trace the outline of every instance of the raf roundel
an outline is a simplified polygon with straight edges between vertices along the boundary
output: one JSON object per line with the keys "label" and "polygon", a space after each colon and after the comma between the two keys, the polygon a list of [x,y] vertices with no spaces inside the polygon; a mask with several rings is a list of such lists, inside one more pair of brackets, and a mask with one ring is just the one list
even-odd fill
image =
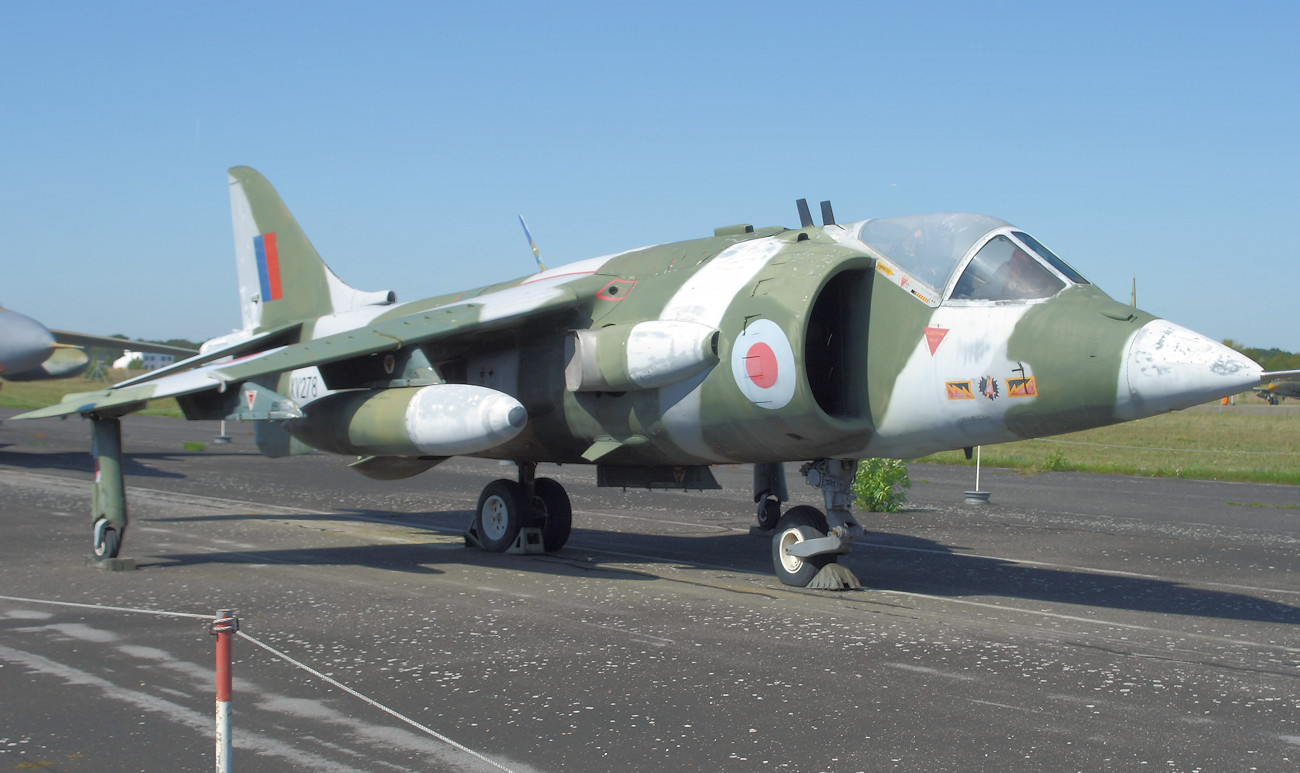
{"label": "raf roundel", "polygon": [[771,320],[761,319],[750,323],[736,341],[732,351],[732,366],[734,379],[744,395],[758,406],[774,410],[784,407],[793,398],[796,380],[795,363],[792,350],[784,331]]}

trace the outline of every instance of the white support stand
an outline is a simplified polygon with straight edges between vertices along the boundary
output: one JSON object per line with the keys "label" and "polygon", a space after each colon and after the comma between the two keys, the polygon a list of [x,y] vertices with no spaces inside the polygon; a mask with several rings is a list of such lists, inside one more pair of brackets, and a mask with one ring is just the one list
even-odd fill
{"label": "white support stand", "polygon": [[975,452],[976,464],[976,471],[975,490],[964,492],[965,496],[965,502],[969,504],[985,504],[989,502],[991,492],[980,490],[980,458],[981,446],[976,446]]}

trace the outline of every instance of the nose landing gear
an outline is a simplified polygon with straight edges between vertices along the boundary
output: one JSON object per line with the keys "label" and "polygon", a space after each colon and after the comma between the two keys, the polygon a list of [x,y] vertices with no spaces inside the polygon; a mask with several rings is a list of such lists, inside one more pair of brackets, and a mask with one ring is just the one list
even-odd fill
{"label": "nose landing gear", "polygon": [[818,589],[856,589],[862,586],[852,572],[837,563],[837,555],[849,553],[853,541],[863,534],[863,529],[854,519],[849,509],[852,501],[851,487],[857,467],[857,460],[823,459],[803,465],[801,469],[809,484],[821,489],[826,506],[826,514],[810,506],[797,506],[789,509],[779,520],[772,542],[773,567],[776,574],[785,585]]}

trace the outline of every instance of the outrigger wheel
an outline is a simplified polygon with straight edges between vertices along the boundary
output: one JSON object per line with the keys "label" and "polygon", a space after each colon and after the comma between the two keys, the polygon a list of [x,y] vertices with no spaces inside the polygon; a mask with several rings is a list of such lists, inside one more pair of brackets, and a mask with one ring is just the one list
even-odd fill
{"label": "outrigger wheel", "polygon": [[97,561],[102,561],[117,558],[121,549],[122,533],[105,518],[101,518],[96,521],[93,529],[92,544],[93,555]]}
{"label": "outrigger wheel", "polygon": [[120,418],[92,416],[92,452],[95,474],[92,489],[91,515],[92,525],[92,553],[95,561],[104,562],[118,558],[128,521],[123,472],[123,455],[121,439]]}

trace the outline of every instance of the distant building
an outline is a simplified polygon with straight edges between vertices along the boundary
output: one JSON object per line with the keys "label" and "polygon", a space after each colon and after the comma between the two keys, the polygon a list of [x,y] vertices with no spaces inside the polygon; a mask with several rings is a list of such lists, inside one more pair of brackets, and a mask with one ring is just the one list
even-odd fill
{"label": "distant building", "polygon": [[[123,356],[112,362],[112,369],[137,369],[149,371],[161,368],[175,362],[175,356],[170,354],[151,353],[125,350]],[[134,366],[133,363],[140,363]]]}

